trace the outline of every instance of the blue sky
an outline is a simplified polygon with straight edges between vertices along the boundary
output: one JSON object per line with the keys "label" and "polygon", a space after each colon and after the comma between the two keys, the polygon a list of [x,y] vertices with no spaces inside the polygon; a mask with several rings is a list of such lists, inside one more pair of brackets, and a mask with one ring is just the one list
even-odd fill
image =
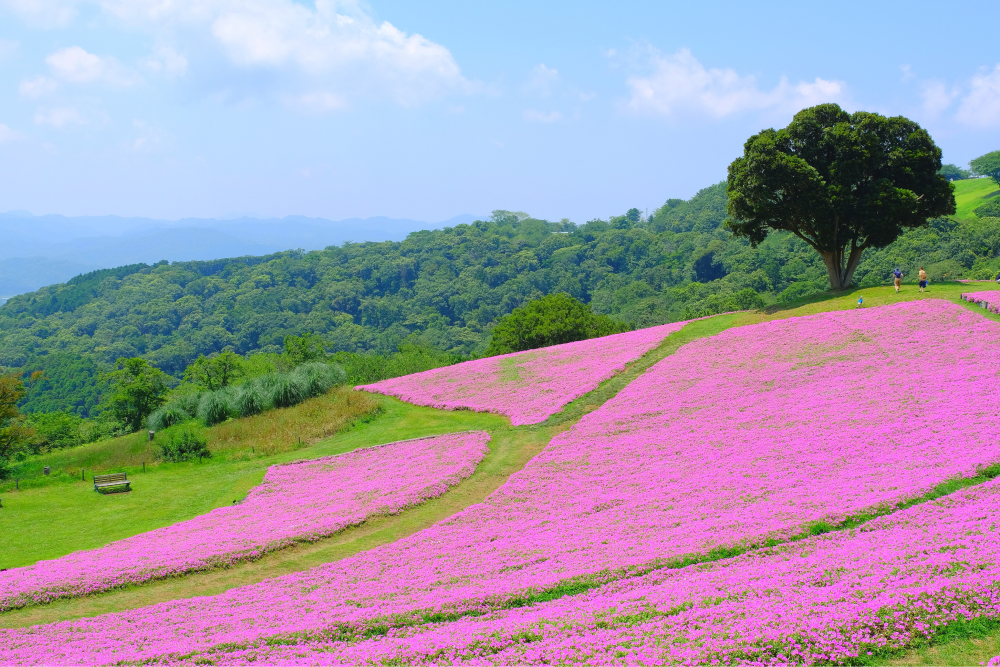
{"label": "blue sky", "polygon": [[1000,57],[991,8],[980,3],[781,2],[489,2],[375,0],[370,4],[324,0],[0,0],[0,208],[46,213],[139,215],[164,218],[299,214],[337,219],[380,215],[435,221],[502,208],[577,222],[660,205],[721,180],[748,136],[765,127],[783,126],[799,108],[825,101],[915,119],[930,130],[949,162],[960,163],[1000,147]]}

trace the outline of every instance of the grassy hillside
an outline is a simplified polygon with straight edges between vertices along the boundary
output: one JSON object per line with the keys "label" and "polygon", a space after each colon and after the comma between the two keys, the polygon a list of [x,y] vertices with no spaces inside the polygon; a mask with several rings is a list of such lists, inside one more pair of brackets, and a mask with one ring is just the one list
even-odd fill
{"label": "grassy hillside", "polygon": [[992,179],[986,178],[977,178],[954,181],[957,213],[955,217],[964,218],[974,217],[974,209],[983,203],[989,195],[998,196],[1000,190]]}

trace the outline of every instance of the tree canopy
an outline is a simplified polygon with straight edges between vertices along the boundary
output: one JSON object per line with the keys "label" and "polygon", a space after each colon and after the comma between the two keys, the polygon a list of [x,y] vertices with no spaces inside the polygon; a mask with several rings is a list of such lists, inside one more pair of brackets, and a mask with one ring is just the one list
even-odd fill
{"label": "tree canopy", "polygon": [[326,341],[320,336],[308,332],[300,336],[289,335],[283,339],[284,353],[289,359],[293,365],[297,365],[308,362],[322,359],[325,355]]}
{"label": "tree canopy", "polygon": [[169,376],[142,358],[119,358],[116,362],[117,369],[103,375],[102,379],[109,383],[111,392],[107,399],[108,409],[118,421],[125,425],[133,432],[142,429],[147,416],[163,404],[167,393]]}
{"label": "tree canopy", "polygon": [[727,191],[730,230],[756,247],[773,230],[789,231],[818,252],[826,268],[831,289],[843,289],[850,285],[865,249],[887,247],[906,229],[926,226],[931,218],[956,213],[953,188],[941,174],[941,152],[928,133],[916,123],[903,117],[888,117],[861,111],[850,114],[835,104],[823,104],[798,112],[791,123],[781,130],[767,129],[747,140],[743,156],[730,164]]}
{"label": "tree canopy", "polygon": [[531,302],[502,317],[494,329],[490,345],[485,354],[489,356],[521,351],[592,338],[632,330],[632,326],[617,322],[606,316],[593,313],[590,307],[565,293],[555,293]]}
{"label": "tree canopy", "polygon": [[204,390],[213,391],[227,387],[243,376],[245,363],[242,357],[227,349],[217,354],[213,354],[208,357],[201,355],[185,369],[183,377],[185,381]]}
{"label": "tree canopy", "polygon": [[970,161],[970,168],[977,174],[992,178],[997,185],[1000,186],[1000,150],[988,153]]}
{"label": "tree canopy", "polygon": [[962,169],[956,165],[952,164],[944,164],[938,172],[949,181],[960,180],[969,178],[972,176],[972,172],[968,170]]}
{"label": "tree canopy", "polygon": [[[348,244],[319,251],[129,267],[99,272],[12,298],[0,308],[0,365],[20,370],[27,393],[20,406],[22,414],[66,410],[93,419],[110,388],[98,378],[120,358],[141,357],[178,379],[201,354],[208,360],[228,349],[243,357],[247,376],[289,369],[275,361],[285,355],[284,338],[315,332],[357,384],[433,367],[485,352],[498,318],[546,294],[564,292],[591,306],[593,312],[642,327],[752,307],[751,291],[768,303],[807,296],[829,288],[828,272],[817,252],[790,231],[774,231],[756,246],[727,230],[727,183],[706,187],[689,200],[671,199],[634,223],[627,214],[581,224],[545,221],[503,211],[475,223],[412,234],[403,242]],[[993,277],[1000,271],[1000,219],[971,217],[967,219],[936,218],[927,226],[908,229],[889,246],[865,250],[853,277],[860,286],[882,285],[896,265],[909,275],[922,265],[934,279]],[[98,424],[102,433],[118,432],[110,416]],[[29,379],[37,369],[45,372],[39,380]]]}

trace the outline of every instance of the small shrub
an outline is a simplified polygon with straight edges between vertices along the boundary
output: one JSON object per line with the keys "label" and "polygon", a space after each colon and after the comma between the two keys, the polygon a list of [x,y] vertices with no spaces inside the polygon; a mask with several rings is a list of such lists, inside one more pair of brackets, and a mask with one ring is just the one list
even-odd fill
{"label": "small shrub", "polygon": [[163,441],[159,444],[160,456],[164,461],[178,462],[190,460],[197,458],[210,458],[211,454],[207,446],[207,440],[191,430],[187,429],[179,432],[165,435]]}
{"label": "small shrub", "polygon": [[1000,197],[996,197],[990,199],[976,208],[974,210],[975,215],[980,218],[993,217],[1000,217]]}
{"label": "small shrub", "polygon": [[764,308],[766,304],[761,296],[753,288],[745,288],[734,295],[733,299],[737,310],[755,310]]}

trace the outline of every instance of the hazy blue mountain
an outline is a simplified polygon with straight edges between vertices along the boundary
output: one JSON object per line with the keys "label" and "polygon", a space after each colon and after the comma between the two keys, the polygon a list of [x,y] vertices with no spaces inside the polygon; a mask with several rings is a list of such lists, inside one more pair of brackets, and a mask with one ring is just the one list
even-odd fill
{"label": "hazy blue mountain", "polygon": [[142,262],[203,260],[250,255],[262,255],[289,249],[317,250],[347,242],[402,240],[411,232],[453,226],[474,221],[477,216],[463,215],[438,223],[380,217],[334,221],[302,216],[291,216],[280,219],[241,218],[224,220],[191,218],[174,221],[113,216],[91,216],[69,217],[58,215],[34,216],[24,211],[11,211],[0,215],[0,304],[11,296],[35,290],[43,286],[63,282],[82,272]]}

